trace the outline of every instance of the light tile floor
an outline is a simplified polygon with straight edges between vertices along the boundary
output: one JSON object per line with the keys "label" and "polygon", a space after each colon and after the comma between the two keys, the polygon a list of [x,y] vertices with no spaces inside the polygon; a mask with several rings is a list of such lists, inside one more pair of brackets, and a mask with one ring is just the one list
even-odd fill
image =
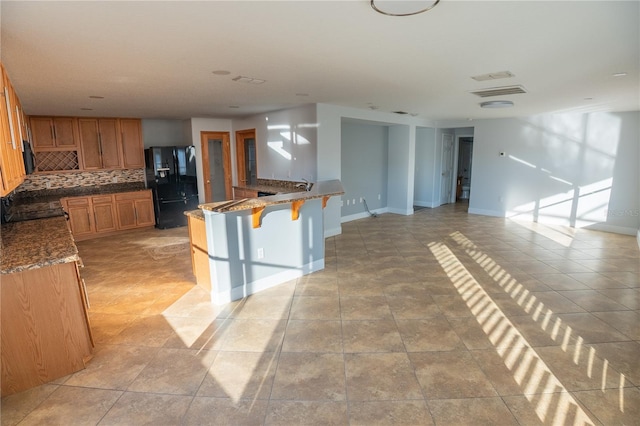
{"label": "light tile floor", "polygon": [[634,237],[470,215],[460,206],[450,205],[435,209],[421,209],[412,216],[383,215],[343,224],[343,234],[326,240],[326,269],[226,306],[211,306],[204,291],[194,286],[189,254],[153,260],[146,248],[186,240],[187,229],[147,230],[78,243],[91,302],[91,321],[96,343],[94,357],[84,370],[49,384],[2,399],[2,425],[63,425],[344,424],[359,425],[602,424],[640,424],[640,258]]}

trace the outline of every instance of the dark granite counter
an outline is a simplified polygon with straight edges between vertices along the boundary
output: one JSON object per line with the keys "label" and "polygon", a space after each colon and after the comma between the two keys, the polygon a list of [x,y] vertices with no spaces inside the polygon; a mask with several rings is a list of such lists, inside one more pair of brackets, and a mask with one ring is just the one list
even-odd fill
{"label": "dark granite counter", "polygon": [[8,222],[14,222],[60,216],[64,215],[60,200],[67,197],[89,196],[96,195],[103,195],[122,192],[128,192],[140,190],[144,190],[145,186],[144,182],[127,182],[122,183],[92,186],[82,186],[70,188],[65,188],[49,190],[29,191],[14,193],[10,207],[7,211],[6,218]]}
{"label": "dark granite counter", "polygon": [[331,180],[329,181],[323,181],[314,183],[310,191],[296,191],[261,197],[241,200],[216,202],[198,205],[202,209],[220,213],[266,207],[270,205],[285,204],[294,202],[327,197],[345,194],[340,180]]}
{"label": "dark granite counter", "polygon": [[78,251],[66,221],[62,216],[50,218],[3,224],[0,231],[0,239],[2,254],[0,274],[6,274],[58,264],[79,261]]}

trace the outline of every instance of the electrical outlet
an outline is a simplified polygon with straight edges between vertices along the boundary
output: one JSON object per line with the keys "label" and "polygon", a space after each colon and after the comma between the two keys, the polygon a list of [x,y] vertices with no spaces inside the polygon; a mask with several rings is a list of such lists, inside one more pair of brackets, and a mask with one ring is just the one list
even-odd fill
{"label": "electrical outlet", "polygon": [[347,200],[347,206],[351,205],[350,204],[350,200],[348,198]]}
{"label": "electrical outlet", "polygon": [[378,194],[378,198],[377,196],[378,200],[381,200],[381,194]]}
{"label": "electrical outlet", "polygon": [[363,197],[360,197],[360,203],[363,203]]}
{"label": "electrical outlet", "polygon": [[345,206],[344,205],[344,200],[341,200],[341,207]]}
{"label": "electrical outlet", "polygon": [[264,249],[262,248],[258,248],[257,251],[257,255],[258,259],[264,259]]}
{"label": "electrical outlet", "polygon": [[352,201],[353,205],[357,204],[356,203],[356,201],[355,197]]}

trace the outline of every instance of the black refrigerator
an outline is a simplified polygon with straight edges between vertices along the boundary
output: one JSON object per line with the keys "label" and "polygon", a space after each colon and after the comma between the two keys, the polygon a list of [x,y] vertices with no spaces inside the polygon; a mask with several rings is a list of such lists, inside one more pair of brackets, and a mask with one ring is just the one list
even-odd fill
{"label": "black refrigerator", "polygon": [[195,146],[164,146],[162,147],[152,147],[145,149],[146,178],[148,188],[152,189],[153,194],[157,228],[163,229],[187,225],[187,219],[183,212],[196,209],[199,204],[196,171]]}

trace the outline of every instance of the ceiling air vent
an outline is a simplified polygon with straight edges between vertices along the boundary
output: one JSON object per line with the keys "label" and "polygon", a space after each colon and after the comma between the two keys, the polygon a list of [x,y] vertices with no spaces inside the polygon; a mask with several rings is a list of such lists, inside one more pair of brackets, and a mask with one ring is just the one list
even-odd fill
{"label": "ceiling air vent", "polygon": [[393,111],[395,114],[404,115],[408,114],[408,112],[404,111]]}
{"label": "ceiling air vent", "polygon": [[523,86],[518,85],[516,86],[506,86],[490,88],[483,89],[469,92],[480,97],[484,98],[486,97],[501,96],[518,94],[527,93]]}

